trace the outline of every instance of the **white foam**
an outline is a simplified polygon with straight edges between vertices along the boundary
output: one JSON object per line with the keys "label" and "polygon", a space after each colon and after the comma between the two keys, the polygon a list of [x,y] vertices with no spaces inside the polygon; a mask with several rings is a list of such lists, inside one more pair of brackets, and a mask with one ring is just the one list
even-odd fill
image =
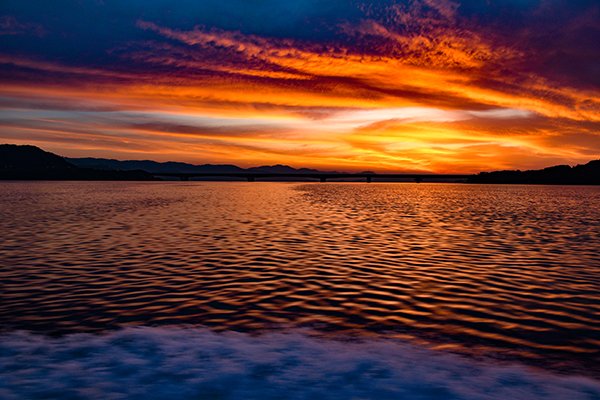
{"label": "white foam", "polygon": [[480,362],[392,341],[341,342],[314,338],[302,333],[272,333],[255,336],[238,333],[216,333],[205,329],[183,328],[129,328],[102,335],[74,334],[56,338],[21,332],[0,335],[0,399],[70,398],[95,399],[328,399],[499,399],[518,400],[547,399],[600,399],[600,382],[590,378],[561,376],[532,370],[519,365],[503,366]]}

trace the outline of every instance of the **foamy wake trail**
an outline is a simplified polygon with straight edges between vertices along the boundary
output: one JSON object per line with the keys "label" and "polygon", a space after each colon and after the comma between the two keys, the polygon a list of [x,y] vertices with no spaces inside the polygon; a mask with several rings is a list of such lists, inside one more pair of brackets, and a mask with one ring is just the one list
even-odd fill
{"label": "foamy wake trail", "polygon": [[130,328],[102,335],[76,334],[55,338],[21,332],[0,335],[0,399],[78,398],[87,399],[319,399],[488,399],[526,400],[537,399],[600,399],[600,382],[588,378],[560,376],[536,372],[521,366],[497,366],[390,341],[339,342],[310,337],[301,333],[250,335],[238,333],[216,333],[203,329],[181,328]]}

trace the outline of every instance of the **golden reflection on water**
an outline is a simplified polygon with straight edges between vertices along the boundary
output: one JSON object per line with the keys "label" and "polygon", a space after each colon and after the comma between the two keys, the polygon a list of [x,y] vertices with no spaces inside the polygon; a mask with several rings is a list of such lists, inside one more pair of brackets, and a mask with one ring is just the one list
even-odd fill
{"label": "golden reflection on water", "polygon": [[476,350],[547,362],[598,365],[600,346],[600,187],[486,186],[453,184],[251,183],[100,183],[82,182],[24,183],[0,183],[0,231],[5,232],[0,241],[0,325],[7,329],[29,329],[49,332],[103,330],[126,325],[190,324],[248,331],[306,326],[321,332],[351,332],[355,334],[409,338],[443,348]]}

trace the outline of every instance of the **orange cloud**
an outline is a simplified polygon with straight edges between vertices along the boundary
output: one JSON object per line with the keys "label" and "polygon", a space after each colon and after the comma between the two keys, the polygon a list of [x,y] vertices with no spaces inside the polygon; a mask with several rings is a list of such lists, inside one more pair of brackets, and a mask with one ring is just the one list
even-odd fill
{"label": "orange cloud", "polygon": [[288,39],[276,39],[217,29],[175,29],[140,20],[136,26],[157,36],[153,39],[113,49],[120,67],[66,65],[59,62],[3,55],[0,63],[21,71],[35,71],[37,79],[6,79],[0,93],[0,139],[11,142],[34,143],[69,156],[93,155],[126,158],[148,157],[196,162],[234,162],[244,166],[276,162],[331,169],[393,171],[474,172],[483,169],[541,167],[551,163],[576,163],[600,156],[598,129],[600,122],[600,95],[592,89],[581,89],[520,68],[528,56],[521,48],[500,43],[486,33],[459,26],[455,2],[427,0],[393,8],[387,20],[366,19],[355,25],[342,24],[339,29],[346,37],[355,38],[360,45],[350,45],[346,42],[318,43]]}

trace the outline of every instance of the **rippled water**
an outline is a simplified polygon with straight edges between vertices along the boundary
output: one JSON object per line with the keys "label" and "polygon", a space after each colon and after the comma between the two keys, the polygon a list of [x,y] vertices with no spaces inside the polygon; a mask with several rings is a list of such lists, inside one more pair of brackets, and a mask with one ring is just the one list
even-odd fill
{"label": "rippled water", "polygon": [[189,325],[250,332],[279,331],[305,327],[324,336],[399,338],[461,353],[521,361],[564,372],[599,376],[600,348],[600,187],[466,185],[462,184],[261,183],[180,183],[0,182],[0,325],[5,333],[23,329],[47,334],[104,331],[127,326]]}

